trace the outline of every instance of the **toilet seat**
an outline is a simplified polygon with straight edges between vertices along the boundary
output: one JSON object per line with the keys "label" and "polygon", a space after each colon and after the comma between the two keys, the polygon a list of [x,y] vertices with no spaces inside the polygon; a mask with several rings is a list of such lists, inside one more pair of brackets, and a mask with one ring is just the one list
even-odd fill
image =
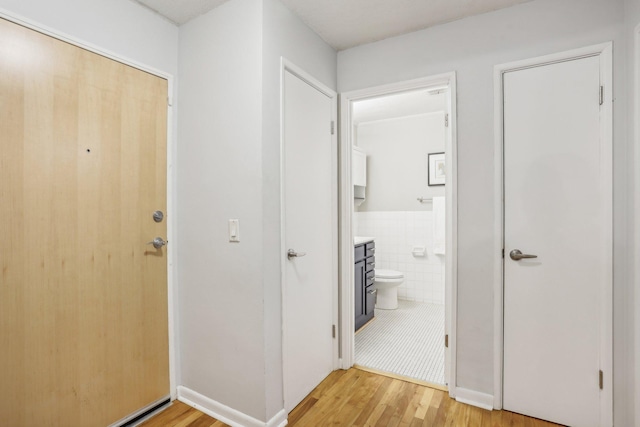
{"label": "toilet seat", "polygon": [[375,278],[378,279],[400,279],[404,278],[404,277],[403,273],[395,270],[380,269],[376,269],[375,272]]}

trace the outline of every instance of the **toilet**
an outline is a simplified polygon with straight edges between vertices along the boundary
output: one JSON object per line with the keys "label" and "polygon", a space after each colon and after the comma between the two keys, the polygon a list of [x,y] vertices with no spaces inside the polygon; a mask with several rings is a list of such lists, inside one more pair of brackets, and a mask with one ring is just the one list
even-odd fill
{"label": "toilet", "polygon": [[377,292],[376,308],[380,309],[389,310],[397,309],[398,305],[397,291],[399,286],[404,282],[404,273],[394,270],[376,269],[373,287]]}

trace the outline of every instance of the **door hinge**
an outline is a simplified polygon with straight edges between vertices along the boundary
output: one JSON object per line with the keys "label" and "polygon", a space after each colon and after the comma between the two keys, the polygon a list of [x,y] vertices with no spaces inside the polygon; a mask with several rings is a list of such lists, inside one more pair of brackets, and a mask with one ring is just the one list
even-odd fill
{"label": "door hinge", "polygon": [[169,107],[172,106],[172,101],[170,97],[167,97],[167,104]]}
{"label": "door hinge", "polygon": [[445,114],[445,127],[449,127],[449,114]]}
{"label": "door hinge", "polygon": [[599,105],[603,105],[604,103],[604,86],[601,85],[600,87],[599,100]]}
{"label": "door hinge", "polygon": [[505,251],[503,247],[502,252],[502,257],[504,260],[505,255]]}
{"label": "door hinge", "polygon": [[601,391],[603,388],[603,371],[601,370],[599,370],[599,387]]}
{"label": "door hinge", "polygon": [[447,333],[445,336],[445,348],[448,348],[449,346],[449,336]]}
{"label": "door hinge", "polygon": [[331,121],[331,135],[334,135],[335,133],[335,121]]}
{"label": "door hinge", "polygon": [[335,338],[336,336],[336,326],[334,325],[332,325],[332,338]]}

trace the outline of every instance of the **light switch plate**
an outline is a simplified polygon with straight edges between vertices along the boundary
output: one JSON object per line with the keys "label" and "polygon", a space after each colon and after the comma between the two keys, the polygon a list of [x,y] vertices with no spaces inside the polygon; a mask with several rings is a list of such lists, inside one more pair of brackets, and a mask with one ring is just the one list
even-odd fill
{"label": "light switch plate", "polygon": [[230,219],[229,222],[229,241],[232,242],[238,242],[240,241],[239,232],[239,220],[237,219]]}

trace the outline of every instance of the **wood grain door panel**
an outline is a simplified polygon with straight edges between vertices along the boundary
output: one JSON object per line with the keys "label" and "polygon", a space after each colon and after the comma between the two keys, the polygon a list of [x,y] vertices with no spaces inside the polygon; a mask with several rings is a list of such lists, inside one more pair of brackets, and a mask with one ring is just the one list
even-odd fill
{"label": "wood grain door panel", "polygon": [[106,426],[169,394],[166,250],[157,250],[145,244],[157,236],[166,238],[166,221],[156,224],[151,217],[154,210],[166,211],[167,81],[64,42],[0,19],[0,242],[2,273],[0,292],[0,416],[3,424],[15,426]]}

